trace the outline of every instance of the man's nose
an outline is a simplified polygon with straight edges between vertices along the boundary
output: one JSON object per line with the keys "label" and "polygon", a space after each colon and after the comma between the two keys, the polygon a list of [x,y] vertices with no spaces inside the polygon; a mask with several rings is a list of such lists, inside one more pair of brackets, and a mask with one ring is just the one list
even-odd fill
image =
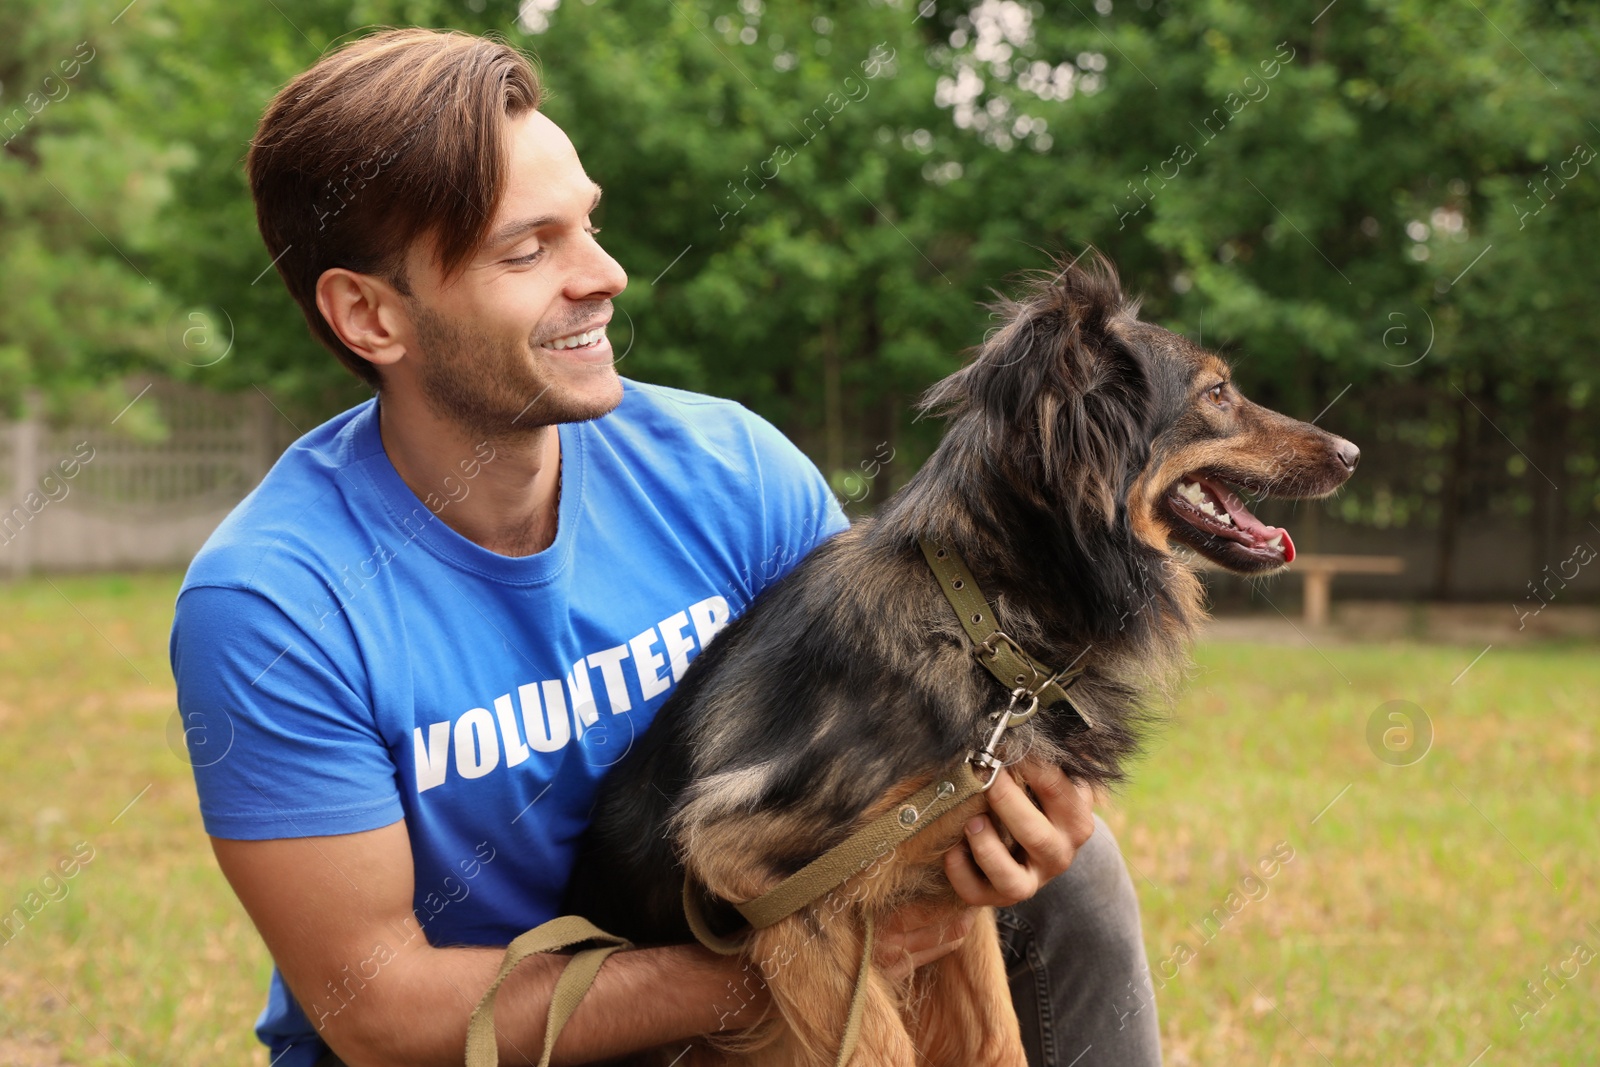
{"label": "man's nose", "polygon": [[628,277],[621,265],[602,247],[594,242],[591,252],[593,257],[580,277],[576,279],[568,295],[576,301],[613,298],[626,288]]}

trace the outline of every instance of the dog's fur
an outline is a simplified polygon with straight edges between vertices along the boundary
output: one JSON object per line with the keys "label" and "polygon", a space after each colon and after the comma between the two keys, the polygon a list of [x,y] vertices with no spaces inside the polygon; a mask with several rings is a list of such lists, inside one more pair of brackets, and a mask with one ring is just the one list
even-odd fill
{"label": "dog's fur", "polygon": [[[1177,485],[1193,471],[1276,496],[1319,497],[1342,485],[1354,464],[1355,447],[1319,429],[1253,405],[1232,388],[1226,363],[1180,336],[1139,321],[1110,264],[1096,254],[1088,267],[1067,265],[1000,310],[1007,321],[962,369],[930,389],[922,408],[949,417],[947,433],[929,462],[877,513],[821,545],[704,650],[632,752],[609,774],[569,890],[568,907],[641,944],[688,941],[680,897],[684,868],[722,900],[750,900],[913,792],[975,745],[1008,693],[982,666],[916,545],[922,535],[956,546],[994,605],[999,626],[1039,660],[1057,669],[1077,660],[1087,670],[1070,691],[1092,728],[1058,704],[1010,733],[1007,751],[1054,762],[1075,779],[1099,785],[1120,781],[1147,722],[1163,704],[1203,610],[1201,584],[1169,544],[1173,536],[1231,570],[1260,573],[1283,565],[1273,548],[1230,541],[1185,521]],[[985,803],[980,794],[818,903],[749,938],[745,957],[770,988],[778,1015],[721,1048],[696,1048],[702,1063],[737,1049],[741,1062],[827,1065],[836,1056],[861,949],[862,916],[914,902],[958,908],[940,859]],[[876,972],[871,977],[856,1064],[1021,1065],[1024,1061],[990,911],[957,951],[896,987]]]}

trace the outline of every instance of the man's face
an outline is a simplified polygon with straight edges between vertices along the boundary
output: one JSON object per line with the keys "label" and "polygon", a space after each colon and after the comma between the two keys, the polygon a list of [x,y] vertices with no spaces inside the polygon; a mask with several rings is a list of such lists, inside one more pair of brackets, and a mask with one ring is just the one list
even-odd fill
{"label": "man's face", "polygon": [[606,327],[612,315],[611,298],[626,288],[626,272],[597,244],[589,216],[599,198],[599,188],[586,174],[568,137],[543,114],[534,111],[508,123],[509,181],[488,237],[461,274],[444,284],[425,241],[408,251],[407,274],[414,296],[405,301],[414,333],[404,360],[385,376],[385,389],[416,388],[435,414],[455,422],[475,437],[506,439],[543,425],[596,418],[615,408],[623,393]]}

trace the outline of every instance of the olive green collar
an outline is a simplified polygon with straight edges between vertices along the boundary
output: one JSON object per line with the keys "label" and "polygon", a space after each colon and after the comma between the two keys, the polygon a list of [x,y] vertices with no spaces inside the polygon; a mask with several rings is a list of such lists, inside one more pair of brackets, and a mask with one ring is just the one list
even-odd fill
{"label": "olive green collar", "polygon": [[995,612],[957,551],[936,539],[923,537],[918,543],[941,588],[974,646],[974,657],[1013,694],[1013,705],[1024,700],[1030,702],[1025,712],[1011,715],[1011,726],[1025,721],[1037,707],[1063,703],[1092,730],[1096,724],[1069,700],[1066,690],[1083,674],[1085,667],[1079,664],[1083,654],[1063,671],[1055,673],[1032,657],[998,626]]}

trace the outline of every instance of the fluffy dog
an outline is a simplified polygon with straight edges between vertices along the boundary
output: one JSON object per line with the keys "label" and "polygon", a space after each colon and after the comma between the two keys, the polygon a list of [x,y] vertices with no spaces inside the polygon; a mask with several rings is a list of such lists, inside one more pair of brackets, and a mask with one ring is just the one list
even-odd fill
{"label": "fluffy dog", "polygon": [[[1288,532],[1259,522],[1240,495],[1319,498],[1345,483],[1360,454],[1350,442],[1247,401],[1220,358],[1182,337],[1139,320],[1111,265],[1097,254],[1087,266],[1067,265],[1000,310],[1006,322],[959,371],[932,387],[921,408],[949,419],[943,442],[921,470],[875,514],[825,543],[767,592],[699,656],[639,742],[608,776],[569,891],[568,908],[639,944],[688,941],[680,899],[685,871],[722,901],[750,901],[920,788],[984,739],[991,716],[1007,707],[1008,693],[983,667],[917,545],[922,536],[957,548],[996,610],[996,624],[1043,664],[1085,667],[1069,698],[1014,729],[1006,743],[1096,786],[1120,781],[1145,725],[1165,702],[1203,608],[1194,555],[1241,574],[1280,570],[1295,554]],[[940,861],[985,802],[979,793],[818,903],[750,936],[744,954],[769,985],[777,1013],[732,1043],[695,1046],[696,1060],[826,1066],[836,1059],[860,956],[864,917],[914,902],[959,908]],[[1023,1065],[1024,1060],[992,918],[987,909],[959,950],[898,984],[871,974],[854,1064]]]}

